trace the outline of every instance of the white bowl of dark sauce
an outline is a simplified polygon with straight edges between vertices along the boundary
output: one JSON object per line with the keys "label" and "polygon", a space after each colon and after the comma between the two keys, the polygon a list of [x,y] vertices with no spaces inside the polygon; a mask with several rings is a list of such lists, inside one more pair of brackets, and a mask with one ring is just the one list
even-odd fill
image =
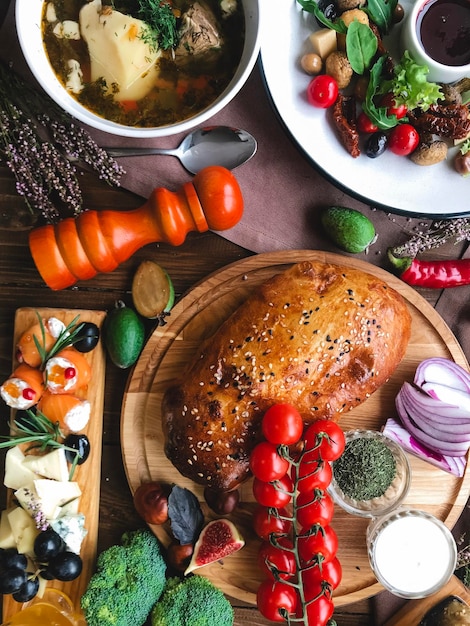
{"label": "white bowl of dark sauce", "polygon": [[402,34],[402,47],[408,51],[417,63],[427,66],[429,70],[427,77],[430,82],[452,83],[470,75],[470,2],[466,0],[417,0],[412,9],[405,19]]}
{"label": "white bowl of dark sauce", "polygon": [[[260,0],[173,0],[172,5],[177,15],[176,22],[179,43],[165,49],[159,44],[155,55],[155,47],[144,49],[148,34],[143,17],[136,14],[136,1],[122,0],[118,3],[111,0],[46,0],[42,1],[16,0],[16,26],[21,47],[26,60],[37,81],[53,100],[76,119],[102,131],[117,135],[139,138],[167,136],[187,131],[204,123],[228,104],[245,84],[257,60],[260,42]],[[204,39],[207,29],[214,35],[203,50],[192,43]],[[135,76],[142,89],[132,89]],[[99,75],[99,65],[107,75],[104,81]],[[121,37],[120,44],[114,47],[113,37]],[[196,29],[194,36],[187,29],[194,24]],[[127,68],[128,61],[133,65],[134,73]],[[84,7],[87,19],[79,14]],[[126,70],[120,71],[120,64],[126,64]],[[147,79],[154,73],[155,83]],[[91,40],[96,47],[90,53]]]}

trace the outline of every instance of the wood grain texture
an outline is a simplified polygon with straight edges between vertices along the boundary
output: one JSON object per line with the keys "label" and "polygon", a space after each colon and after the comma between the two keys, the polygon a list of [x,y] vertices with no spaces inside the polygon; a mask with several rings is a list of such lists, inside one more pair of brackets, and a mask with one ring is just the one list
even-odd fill
{"label": "wood grain texture", "polygon": [[427,598],[416,600],[411,600],[383,625],[386,626],[417,626],[426,613],[439,602],[449,596],[453,595],[458,597],[467,603],[470,603],[470,592],[460,580],[454,575],[447,584],[438,592]]}
{"label": "wood grain texture", "polygon": [[[105,370],[105,354],[101,341],[96,348],[85,355],[92,368],[92,378],[87,388],[76,394],[90,401],[91,405],[90,421],[82,432],[90,439],[90,455],[84,464],[77,467],[74,478],[78,483],[82,493],[80,500],[80,510],[85,516],[85,526],[88,532],[82,544],[81,553],[83,568],[81,575],[72,582],[49,581],[48,586],[63,590],[71,599],[78,611],[80,599],[94,570],[97,550],[99,519],[102,438]],[[14,330],[14,347],[23,332],[36,323],[38,312],[43,318],[56,317],[67,325],[77,317],[79,322],[93,322],[101,329],[106,316],[106,312],[91,310],[77,310],[46,308],[21,308],[16,311]],[[3,621],[15,614],[22,607],[10,596],[3,596]],[[6,496],[12,502],[12,492]],[[15,358],[13,353],[13,363]]]}
{"label": "wood grain texture", "polygon": [[[123,402],[121,420],[121,443],[125,468],[130,487],[134,491],[141,482],[152,479],[170,483],[175,482],[190,489],[197,494],[208,517],[212,517],[203,502],[202,488],[179,475],[164,454],[160,418],[160,405],[163,394],[170,381],[177,377],[194,354],[201,340],[213,333],[218,327],[258,284],[295,262],[308,259],[344,264],[344,257],[329,253],[309,251],[286,251],[258,255],[242,260],[214,273],[193,288],[174,308],[166,326],[156,328],[145,347],[129,379]],[[412,380],[416,367],[421,360],[433,356],[448,357],[468,369],[468,364],[458,343],[443,320],[417,292],[386,271],[351,257],[347,262],[352,266],[380,277],[404,296],[412,317],[412,335],[405,358],[389,381],[366,402],[343,417],[341,421],[344,431],[357,426],[379,430],[386,418],[395,414],[394,399],[404,379]],[[256,590],[261,579],[256,565],[256,556],[259,543],[251,529],[251,512],[254,506],[250,480],[241,487],[241,505],[232,517],[247,542],[245,547],[222,563],[218,562],[199,570],[232,597],[254,605]],[[339,558],[343,566],[343,580],[335,595],[336,607],[368,598],[382,590],[369,567],[365,541],[367,519],[351,516],[337,508],[332,525],[337,532],[340,540]],[[444,472],[415,457],[410,457],[413,474],[411,489],[404,504],[431,512],[452,528],[467,500],[470,482],[470,472],[460,479]],[[151,527],[165,545],[170,541],[169,529],[165,527]]]}

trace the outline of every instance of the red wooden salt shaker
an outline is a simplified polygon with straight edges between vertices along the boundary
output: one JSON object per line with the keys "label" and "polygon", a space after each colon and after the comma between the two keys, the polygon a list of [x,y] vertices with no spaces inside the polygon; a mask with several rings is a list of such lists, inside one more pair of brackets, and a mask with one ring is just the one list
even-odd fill
{"label": "red wooden salt shaker", "polygon": [[30,251],[38,270],[46,284],[53,290],[65,289],[79,280],[90,279],[100,272],[111,272],[141,247],[151,242],[165,242],[177,246],[182,244],[190,231],[204,232],[208,230],[222,231],[231,228],[241,219],[243,212],[243,198],[237,181],[230,171],[220,166],[209,166],[199,172],[193,179],[174,192],[164,188],[155,188],[146,203],[137,209],[125,212],[112,210],[94,211],[85,211],[75,218],[67,218],[54,225],[46,225],[32,230],[29,237]]}

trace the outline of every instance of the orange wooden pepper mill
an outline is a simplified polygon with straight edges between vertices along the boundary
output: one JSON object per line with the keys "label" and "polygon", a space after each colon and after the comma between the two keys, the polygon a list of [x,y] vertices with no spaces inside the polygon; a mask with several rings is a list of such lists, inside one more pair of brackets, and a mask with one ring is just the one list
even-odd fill
{"label": "orange wooden pepper mill", "polygon": [[185,183],[176,193],[163,188],[156,188],[146,203],[140,208],[126,212],[109,210],[97,211],[85,211],[75,218],[67,218],[54,225],[48,225],[32,230],[29,237],[30,250],[38,270],[46,284],[53,290],[59,290],[70,286],[79,280],[90,279],[100,272],[111,272],[141,247],[149,243],[162,241],[176,246],[182,244],[190,231],[204,232],[210,229],[220,231],[231,228],[241,219],[243,212],[243,198],[237,181],[230,171],[220,166],[210,166],[200,171],[191,182]]}

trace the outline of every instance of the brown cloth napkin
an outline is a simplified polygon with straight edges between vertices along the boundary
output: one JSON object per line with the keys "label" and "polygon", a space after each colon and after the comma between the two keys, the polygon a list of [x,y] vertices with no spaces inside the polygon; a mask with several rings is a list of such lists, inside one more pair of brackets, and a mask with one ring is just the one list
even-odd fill
{"label": "brown cloth napkin", "polygon": [[[366,188],[363,199],[353,198],[344,190],[327,180],[297,148],[273,109],[263,82],[261,62],[258,62],[247,83],[227,107],[208,121],[206,125],[220,124],[246,129],[258,140],[258,151],[250,161],[234,170],[245,200],[245,211],[241,222],[231,230],[219,234],[229,240],[256,253],[288,249],[314,249],[339,252],[325,237],[319,221],[320,210],[325,206],[342,205],[360,210],[374,223],[378,236],[377,242],[359,257],[373,264],[390,270],[386,256],[387,247],[401,244],[411,234],[430,222],[423,217],[413,218],[391,214],[368,205]],[[155,187],[177,188],[191,178],[175,157],[163,156],[126,158],[119,160],[127,172],[122,181],[123,187],[146,198]],[[457,337],[470,361],[470,285],[442,291],[436,308]],[[26,69],[16,36],[12,3],[0,33],[0,57],[13,63],[13,68],[24,73]],[[400,600],[384,591],[378,598],[376,624],[380,626],[400,605]],[[101,146],[137,145],[136,140],[119,137],[91,129],[87,129]],[[183,134],[152,140],[139,140],[139,146],[177,147],[183,138]],[[469,507],[459,521],[458,532],[470,528]],[[464,246],[455,248],[456,257]]]}

